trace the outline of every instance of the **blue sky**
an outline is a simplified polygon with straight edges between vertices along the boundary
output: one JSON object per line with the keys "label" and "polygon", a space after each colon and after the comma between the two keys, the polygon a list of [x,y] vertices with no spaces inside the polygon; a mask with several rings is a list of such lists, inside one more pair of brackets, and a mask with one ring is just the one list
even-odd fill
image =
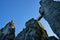
{"label": "blue sky", "polygon": [[[23,30],[24,27],[25,29],[25,25],[26,21],[27,21],[32,18],[35,18],[36,19],[40,16],[39,11],[40,4],[39,3],[40,0],[0,0],[0,29],[4,27],[9,21],[14,20],[16,29],[16,35],[22,30]],[[49,35],[50,36],[54,35],[54,34],[51,29],[47,22],[48,21],[43,20],[45,19],[43,17],[40,22],[41,22],[47,31]]]}

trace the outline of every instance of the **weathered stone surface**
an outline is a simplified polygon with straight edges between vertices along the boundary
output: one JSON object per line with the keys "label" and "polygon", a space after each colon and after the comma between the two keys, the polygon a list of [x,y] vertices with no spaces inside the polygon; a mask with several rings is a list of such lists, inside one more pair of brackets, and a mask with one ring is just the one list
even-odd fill
{"label": "weathered stone surface", "polygon": [[[51,27],[54,33],[57,34],[57,35],[60,39],[60,2],[58,2],[51,0],[41,0],[40,2],[41,6],[41,10],[42,8],[44,12],[44,18],[47,20]],[[41,14],[41,11],[40,12]]]}
{"label": "weathered stone surface", "polygon": [[17,35],[16,40],[45,40],[46,39],[47,40],[48,36],[46,31],[43,27],[41,23],[39,24],[37,20],[32,19],[27,22],[26,23],[26,28]]}
{"label": "weathered stone surface", "polygon": [[15,29],[14,22],[12,21],[8,23],[7,24],[5,27],[0,30],[0,40],[14,40],[15,36]]}

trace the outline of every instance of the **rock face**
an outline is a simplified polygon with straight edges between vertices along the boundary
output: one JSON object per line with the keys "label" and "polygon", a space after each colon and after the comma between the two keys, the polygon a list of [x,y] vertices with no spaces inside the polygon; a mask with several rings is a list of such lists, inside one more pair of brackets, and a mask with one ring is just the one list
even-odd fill
{"label": "rock face", "polygon": [[40,23],[36,20],[32,18],[32,19],[25,23],[27,24],[25,24],[26,26],[25,30],[24,28],[23,31],[20,32],[17,36],[15,40],[47,40],[48,39],[48,35],[46,31],[43,27],[41,23],[39,24]]}
{"label": "rock face", "polygon": [[41,0],[40,3],[41,4],[40,13],[41,15],[41,12],[44,12],[44,18],[47,20],[51,27],[54,33],[60,38],[60,2],[58,2],[51,0]]}
{"label": "rock face", "polygon": [[0,40],[14,40],[15,36],[15,29],[14,22],[12,21],[8,23],[7,24],[5,27],[0,30]]}

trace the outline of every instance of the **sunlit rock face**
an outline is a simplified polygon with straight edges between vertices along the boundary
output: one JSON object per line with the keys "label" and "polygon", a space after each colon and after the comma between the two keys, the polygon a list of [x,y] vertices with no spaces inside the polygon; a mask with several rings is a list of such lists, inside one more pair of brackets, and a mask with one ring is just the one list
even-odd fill
{"label": "sunlit rock face", "polygon": [[12,21],[8,23],[7,24],[5,27],[0,30],[0,40],[14,40],[15,36],[15,29],[14,22]]}
{"label": "sunlit rock face", "polygon": [[36,20],[32,18],[33,19],[29,19],[31,20],[27,21],[25,25],[27,26],[25,27],[27,28],[23,29],[24,30],[20,32],[17,36],[15,40],[47,40],[48,38],[47,32],[46,31],[40,22],[40,25],[39,22]]}
{"label": "sunlit rock face", "polygon": [[[50,25],[54,33],[57,34],[57,35],[60,39],[60,2],[51,0],[41,0],[40,3],[41,6],[40,10],[43,9],[44,13],[44,17]],[[41,15],[41,10],[40,13]]]}

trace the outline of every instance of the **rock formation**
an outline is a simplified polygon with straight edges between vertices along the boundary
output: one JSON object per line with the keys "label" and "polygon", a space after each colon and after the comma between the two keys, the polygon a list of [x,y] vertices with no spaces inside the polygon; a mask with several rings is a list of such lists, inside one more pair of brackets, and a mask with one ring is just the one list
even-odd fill
{"label": "rock formation", "polygon": [[7,24],[4,28],[3,27],[0,31],[0,40],[14,40],[15,38],[15,29],[14,22],[12,21],[8,23]]}
{"label": "rock formation", "polygon": [[25,28],[15,37],[15,29],[14,22],[12,21],[8,23],[7,24],[5,27],[0,30],[0,40],[59,40],[57,38],[53,36],[51,37],[49,37],[46,31],[42,25],[39,21],[32,18],[31,20],[30,18],[30,20],[26,22],[25,26],[27,27]]}
{"label": "rock formation", "polygon": [[40,11],[39,11],[41,15],[43,11],[44,12],[44,16],[43,16],[47,21],[50,25],[54,33],[60,38],[60,2],[58,2],[51,0],[41,0],[40,2],[41,8],[40,6]]}
{"label": "rock formation", "polygon": [[[14,22],[12,21],[11,22],[7,23],[7,25],[4,28],[0,29],[0,40],[58,40],[56,37],[52,36],[49,37],[46,31],[42,25],[39,21],[43,16],[48,22],[49,23],[53,31],[54,31],[54,33],[56,33],[57,35],[60,38],[60,32],[59,31],[60,30],[60,18],[59,17],[60,17],[60,2],[56,2],[52,0],[41,0],[40,3],[41,4],[40,11],[39,11],[41,15],[41,17],[40,18],[38,18],[38,20],[36,20],[32,18],[32,19],[29,20],[29,21],[26,22],[25,26],[27,27],[25,28],[15,37],[15,26],[14,26]],[[60,39],[59,40],[60,40]]]}
{"label": "rock formation", "polygon": [[31,19],[27,22],[26,22],[25,26],[26,24],[26,28],[21,32],[17,35],[16,40],[47,40],[48,39],[48,35],[46,31],[40,22],[40,25],[39,22],[36,20],[32,18],[33,19]]}
{"label": "rock formation", "polygon": [[15,40],[59,40],[57,38],[53,36],[49,37],[46,31],[40,22],[32,18],[33,19],[30,19],[27,23],[26,21],[26,25],[25,23],[26,27],[27,28],[23,29],[24,30],[20,32],[17,36]]}

